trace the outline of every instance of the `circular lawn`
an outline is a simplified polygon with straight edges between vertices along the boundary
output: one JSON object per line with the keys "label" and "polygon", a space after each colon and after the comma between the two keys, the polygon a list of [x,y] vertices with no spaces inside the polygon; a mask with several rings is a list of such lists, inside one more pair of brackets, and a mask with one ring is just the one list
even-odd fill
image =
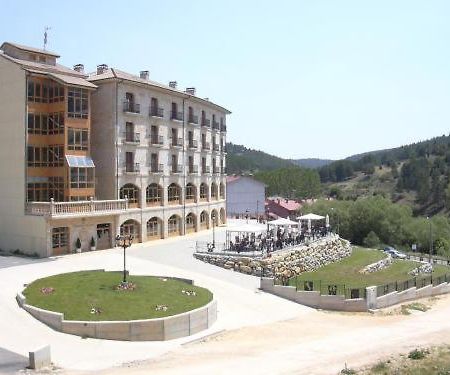
{"label": "circular lawn", "polygon": [[211,301],[213,296],[209,290],[178,280],[168,278],[149,276],[128,276],[128,288],[121,287],[122,272],[86,271],[61,274],[36,280],[27,286],[23,293],[27,304],[47,310],[62,313],[65,320],[102,321],[123,321],[159,318],[178,314],[202,307]]}

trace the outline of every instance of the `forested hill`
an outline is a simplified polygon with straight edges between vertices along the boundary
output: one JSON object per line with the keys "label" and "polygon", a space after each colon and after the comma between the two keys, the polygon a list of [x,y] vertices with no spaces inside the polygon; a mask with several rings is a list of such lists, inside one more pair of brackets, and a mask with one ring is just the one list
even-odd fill
{"label": "forested hill", "polygon": [[331,164],[334,160],[327,159],[311,158],[307,158],[305,159],[291,159],[290,161],[295,164],[301,167],[307,168],[314,169]]}
{"label": "forested hill", "polygon": [[269,171],[277,169],[293,167],[295,165],[288,160],[283,159],[261,151],[251,149],[244,146],[231,143],[226,143],[227,157],[226,161],[227,167],[227,173],[231,174],[254,173],[260,171]]}
{"label": "forested hill", "polygon": [[[334,162],[319,169],[320,178],[322,183],[333,183],[351,180],[362,175],[366,176],[366,182],[371,184],[390,181],[392,186],[388,192],[393,196],[405,193],[414,193],[417,211],[423,213],[433,213],[450,209],[450,136],[443,135],[429,140],[392,149],[365,154],[360,159],[354,160],[346,159]],[[376,181],[373,179],[379,175],[379,171],[384,171],[381,180]]]}

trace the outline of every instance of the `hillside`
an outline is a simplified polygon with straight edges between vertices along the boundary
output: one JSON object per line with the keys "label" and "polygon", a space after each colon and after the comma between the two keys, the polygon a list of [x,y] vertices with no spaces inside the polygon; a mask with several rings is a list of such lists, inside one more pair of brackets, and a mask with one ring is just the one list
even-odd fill
{"label": "hillside", "polygon": [[313,169],[319,168],[327,165],[330,164],[336,160],[327,159],[311,158],[307,158],[305,159],[289,159],[292,163],[301,167]]}
{"label": "hillside", "polygon": [[289,168],[295,166],[291,161],[277,157],[261,151],[248,148],[244,146],[231,143],[226,143],[227,157],[226,161],[227,165],[227,173],[230,174],[253,173],[260,171],[269,171],[282,168]]}

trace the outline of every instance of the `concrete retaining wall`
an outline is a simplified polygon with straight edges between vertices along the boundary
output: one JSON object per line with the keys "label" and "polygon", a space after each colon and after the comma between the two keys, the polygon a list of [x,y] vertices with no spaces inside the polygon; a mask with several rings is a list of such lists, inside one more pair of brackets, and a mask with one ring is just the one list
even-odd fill
{"label": "concrete retaining wall", "polygon": [[[22,293],[18,293],[16,299],[19,305],[37,319],[58,331],[83,337],[88,337],[102,339],[130,341],[163,341],[188,336],[197,333],[210,327],[214,324],[217,319],[217,301],[214,300],[200,308],[177,315],[154,319],[123,321],[82,321],[64,320],[64,314],[50,311],[39,308],[26,304],[26,298]],[[182,281],[186,282],[193,285],[193,281],[185,279],[173,278]]]}
{"label": "concrete retaining wall", "polygon": [[407,301],[448,293],[450,292],[450,283],[445,283],[435,286],[429,285],[419,289],[415,287],[399,292],[393,292],[376,298],[376,287],[366,287],[366,295],[371,297],[367,299],[363,298],[353,299],[346,299],[341,295],[322,295],[316,291],[296,291],[295,287],[287,286],[274,285],[274,279],[270,278],[261,278],[260,289],[267,292],[293,301],[303,305],[321,309],[354,312],[360,312],[387,307]]}

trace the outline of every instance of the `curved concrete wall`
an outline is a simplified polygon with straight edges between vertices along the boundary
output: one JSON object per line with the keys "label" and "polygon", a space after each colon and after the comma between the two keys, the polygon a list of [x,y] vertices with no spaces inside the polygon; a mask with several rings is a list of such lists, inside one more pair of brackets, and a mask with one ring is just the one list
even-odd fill
{"label": "curved concrete wall", "polygon": [[[83,337],[87,337],[112,340],[135,341],[163,341],[188,336],[194,334],[211,327],[217,318],[217,301],[213,300],[206,305],[194,310],[180,314],[162,318],[141,320],[121,321],[80,321],[64,320],[64,314],[50,311],[39,308],[26,304],[26,298],[22,293],[18,293],[16,297],[17,301],[20,306],[34,317],[52,328],[58,331]],[[178,279],[189,283],[193,284],[192,280]]]}

